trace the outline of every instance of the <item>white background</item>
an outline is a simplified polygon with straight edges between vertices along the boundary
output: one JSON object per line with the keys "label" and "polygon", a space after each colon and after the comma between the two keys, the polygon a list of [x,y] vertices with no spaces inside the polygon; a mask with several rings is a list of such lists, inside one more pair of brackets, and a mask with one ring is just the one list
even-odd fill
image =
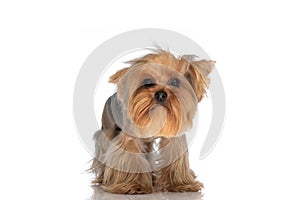
{"label": "white background", "polygon": [[0,133],[0,199],[88,199],[93,191],[88,187],[91,176],[83,172],[89,165],[90,156],[81,144],[76,132],[72,112],[72,96],[76,77],[84,60],[97,46],[107,39],[122,32],[139,28],[165,28],[179,32],[189,37],[201,45],[211,58],[217,61],[217,68],[223,80],[227,102],[226,122],[221,139],[215,149],[206,159],[199,161],[196,170],[200,180],[205,184],[205,200],[226,199],[238,200],[243,199],[299,199],[300,159],[300,131],[299,124],[300,112],[299,77],[300,67],[299,54],[300,38],[299,22],[300,16],[297,1],[288,0],[264,1],[260,0],[244,1],[156,1],[94,1],[1,1],[0,6]]}

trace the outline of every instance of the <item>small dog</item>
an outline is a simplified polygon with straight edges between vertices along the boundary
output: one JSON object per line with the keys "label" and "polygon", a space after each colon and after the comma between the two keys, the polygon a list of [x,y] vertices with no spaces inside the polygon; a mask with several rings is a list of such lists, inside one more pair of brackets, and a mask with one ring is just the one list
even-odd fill
{"label": "small dog", "polygon": [[195,192],[201,190],[203,186],[200,182],[196,181],[194,172],[189,167],[187,141],[184,133],[192,127],[192,123],[198,104],[204,96],[209,83],[208,75],[215,65],[215,61],[207,60],[196,60],[197,56],[186,55],[177,57],[167,50],[157,49],[151,53],[137,59],[128,62],[130,66],[119,71],[110,77],[109,82],[117,85],[117,92],[108,99],[103,110],[102,121],[102,129],[96,132],[94,136],[95,144],[95,157],[91,168],[96,176],[93,183],[100,186],[107,192],[123,194],[135,194],[150,193],[156,190],[178,192]]}

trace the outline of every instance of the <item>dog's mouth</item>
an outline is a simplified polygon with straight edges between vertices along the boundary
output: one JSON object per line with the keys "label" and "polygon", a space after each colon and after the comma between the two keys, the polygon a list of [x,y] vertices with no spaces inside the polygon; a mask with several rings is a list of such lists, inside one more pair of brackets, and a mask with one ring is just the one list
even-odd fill
{"label": "dog's mouth", "polygon": [[167,107],[165,103],[157,103],[153,105],[149,110],[149,112],[154,111],[152,110],[164,108],[167,109]]}

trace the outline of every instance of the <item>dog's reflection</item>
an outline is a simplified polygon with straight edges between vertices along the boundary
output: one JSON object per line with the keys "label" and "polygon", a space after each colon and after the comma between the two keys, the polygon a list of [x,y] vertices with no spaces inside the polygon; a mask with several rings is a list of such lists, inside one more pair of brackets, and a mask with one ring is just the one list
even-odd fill
{"label": "dog's reflection", "polygon": [[114,194],[103,191],[99,186],[94,186],[92,187],[94,191],[92,200],[157,200],[161,199],[172,200],[201,200],[203,195],[199,192],[178,193],[166,192],[164,193],[160,192],[148,194],[134,195],[130,195]]}

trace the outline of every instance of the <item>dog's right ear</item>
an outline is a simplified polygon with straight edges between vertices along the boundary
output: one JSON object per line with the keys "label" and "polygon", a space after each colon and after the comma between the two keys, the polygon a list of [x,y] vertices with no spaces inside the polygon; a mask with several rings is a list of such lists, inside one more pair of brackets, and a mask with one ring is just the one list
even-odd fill
{"label": "dog's right ear", "polygon": [[205,94],[209,83],[209,79],[208,76],[213,69],[215,64],[215,61],[209,60],[202,60],[198,61],[192,61],[187,72],[184,75],[190,83],[194,90],[198,99],[198,102],[201,101],[201,100]]}
{"label": "dog's right ear", "polygon": [[111,76],[110,75],[109,81],[110,83],[114,83],[114,84],[118,83],[120,79],[124,76],[129,69],[129,67],[125,68],[124,68],[118,71],[114,74]]}

